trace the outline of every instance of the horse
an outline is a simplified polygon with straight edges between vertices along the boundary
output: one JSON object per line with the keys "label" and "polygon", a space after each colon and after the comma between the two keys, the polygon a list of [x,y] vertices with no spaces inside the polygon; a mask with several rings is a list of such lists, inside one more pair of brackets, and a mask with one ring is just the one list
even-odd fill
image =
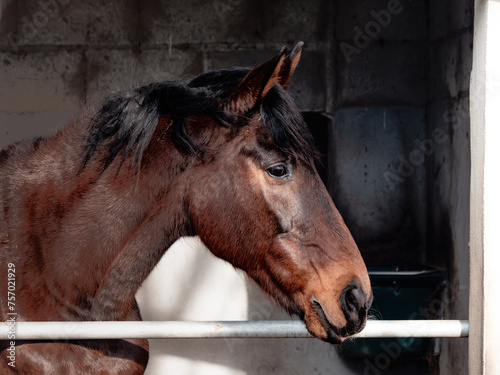
{"label": "horse", "polygon": [[[284,48],[274,57],[253,68],[232,68],[205,73],[186,81],[158,82],[115,94],[86,107],[63,128],[52,136],[13,144],[0,152],[0,265],[2,273],[15,272],[15,310],[18,321],[141,321],[135,295],[141,284],[173,243],[183,236],[198,236],[213,254],[243,271],[286,311],[301,318],[312,335],[331,344],[340,344],[364,327],[372,296],[368,272],[355,242],[316,171],[317,152],[312,138],[298,108],[286,91],[300,58],[303,45],[301,41],[290,53]],[[144,374],[148,359],[148,344],[146,339],[110,340],[32,341],[16,342],[16,367],[12,368],[6,359],[9,342],[2,343],[1,373],[100,374]],[[5,285],[1,291],[0,314],[5,322],[8,318],[8,291]]]}

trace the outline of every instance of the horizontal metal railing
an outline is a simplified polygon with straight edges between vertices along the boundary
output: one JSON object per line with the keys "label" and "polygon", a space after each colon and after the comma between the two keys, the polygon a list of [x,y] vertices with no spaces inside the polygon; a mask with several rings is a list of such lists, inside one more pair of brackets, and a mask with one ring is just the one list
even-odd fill
{"label": "horizontal metal railing", "polygon": [[[159,339],[202,338],[308,338],[312,337],[307,331],[303,322],[298,321],[131,321],[57,322],[37,322],[12,321],[0,323],[0,340],[39,340],[43,339],[54,340],[89,339],[129,339],[136,338]],[[363,331],[354,336],[363,338],[412,337],[468,337],[469,331],[469,321],[457,320],[412,320],[378,321],[368,321]]]}

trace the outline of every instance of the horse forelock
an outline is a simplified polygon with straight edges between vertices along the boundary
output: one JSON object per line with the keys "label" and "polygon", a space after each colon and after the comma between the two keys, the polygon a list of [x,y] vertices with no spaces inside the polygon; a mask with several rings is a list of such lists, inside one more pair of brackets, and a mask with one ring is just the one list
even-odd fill
{"label": "horse forelock", "polygon": [[302,161],[304,164],[312,167],[319,158],[319,154],[316,148],[313,137],[306,124],[300,111],[291,98],[280,85],[275,84],[264,99],[261,108],[260,116],[262,122],[270,131],[273,142],[280,152],[288,156]]}
{"label": "horse forelock", "polygon": [[[102,170],[106,169],[117,157],[121,157],[120,168],[127,157],[131,156],[131,165],[139,168],[143,154],[151,140],[162,115],[169,115],[172,122],[174,140],[179,147],[190,154],[195,154],[203,148],[187,134],[185,127],[186,120],[190,115],[210,115],[218,125],[229,127],[238,127],[245,123],[246,115],[238,116],[223,110],[222,105],[232,90],[250,70],[247,68],[234,68],[206,73],[194,78],[188,82],[165,82],[146,85],[133,90],[117,93],[103,102],[91,120],[80,171],[84,169],[88,162],[102,145],[107,144],[109,148],[106,156],[102,163]],[[313,140],[299,110],[291,98],[279,84],[275,83],[265,98],[253,111],[258,111],[263,126],[269,129],[273,142],[279,151],[286,155],[299,159],[307,164],[312,164],[317,157]]]}

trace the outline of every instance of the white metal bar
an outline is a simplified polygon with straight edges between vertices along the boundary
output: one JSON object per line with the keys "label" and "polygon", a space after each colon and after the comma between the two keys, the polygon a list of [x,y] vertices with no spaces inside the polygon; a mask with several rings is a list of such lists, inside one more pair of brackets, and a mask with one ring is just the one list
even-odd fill
{"label": "white metal bar", "polygon": [[[35,340],[46,339],[53,340],[90,339],[114,339],[137,338],[160,339],[189,338],[249,338],[253,337],[268,338],[311,338],[302,321],[218,321],[207,322],[199,321],[195,322],[179,321],[138,321],[128,322],[120,321],[100,322],[18,322],[11,324],[4,322],[0,326],[0,340],[13,339],[8,336],[14,334],[16,340]],[[416,320],[414,321],[368,321],[365,329],[355,336],[365,338],[388,337],[468,337],[469,325],[467,321],[451,320],[436,321],[428,320]]]}
{"label": "white metal bar", "polygon": [[468,321],[460,320],[397,320],[391,321],[368,321],[366,326],[362,332],[358,333],[355,337],[373,338],[406,337],[468,337],[469,327]]}

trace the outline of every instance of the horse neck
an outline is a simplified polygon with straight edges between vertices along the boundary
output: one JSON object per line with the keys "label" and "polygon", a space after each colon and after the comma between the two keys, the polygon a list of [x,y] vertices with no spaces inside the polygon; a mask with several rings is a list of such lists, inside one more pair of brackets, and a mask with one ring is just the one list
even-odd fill
{"label": "horse neck", "polygon": [[[181,173],[186,158],[171,145],[152,143],[151,149],[161,147],[161,150],[153,150],[145,158],[139,175],[126,166],[127,160],[117,175],[118,159],[99,175],[99,158],[92,160],[73,182],[60,185],[52,184],[51,198],[46,204],[53,202],[55,197],[60,200],[59,204],[65,211],[58,221],[58,235],[51,239],[44,250],[45,271],[53,269],[54,281],[59,287],[56,298],[70,300],[68,314],[75,318],[102,320],[128,319],[136,315],[135,294],[142,282],[156,265],[167,248],[181,236],[189,234],[189,219],[185,203],[186,182]],[[59,138],[60,147],[68,147],[69,141],[63,132]],[[51,208],[46,206],[45,215],[53,215]],[[72,165],[72,172],[78,170]],[[160,155],[154,159],[150,155]],[[62,153],[63,158],[69,156]]]}
{"label": "horse neck", "polygon": [[[106,271],[99,280],[99,286],[94,297],[91,310],[94,319],[105,320],[124,319],[134,305],[136,291],[169,247],[180,237],[192,234],[187,206],[187,178],[181,171],[179,154],[167,156],[163,150],[160,158],[153,159],[146,157],[138,180],[135,175],[128,179],[129,186],[125,194],[118,194],[122,200],[115,209],[122,214],[122,225],[118,239],[115,243],[113,254],[104,259],[105,266],[101,266]],[[116,223],[111,223],[111,231],[115,231]],[[106,186],[113,186],[111,180]]]}

